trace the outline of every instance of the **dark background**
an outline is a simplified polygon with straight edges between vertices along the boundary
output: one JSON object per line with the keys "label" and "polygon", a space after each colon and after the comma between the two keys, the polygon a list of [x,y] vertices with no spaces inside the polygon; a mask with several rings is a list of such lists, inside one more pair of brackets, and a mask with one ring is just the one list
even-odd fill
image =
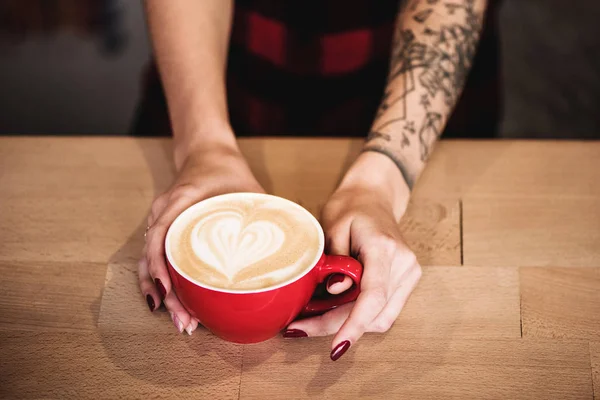
{"label": "dark background", "polygon": [[[129,132],[144,83],[144,72],[150,60],[150,50],[141,2],[129,0],[0,0],[0,134],[28,134],[125,135]],[[491,0],[479,50],[464,93],[446,129],[445,137],[475,137],[597,138],[600,131],[600,34],[599,26],[600,2],[589,0],[511,0],[497,1]]]}

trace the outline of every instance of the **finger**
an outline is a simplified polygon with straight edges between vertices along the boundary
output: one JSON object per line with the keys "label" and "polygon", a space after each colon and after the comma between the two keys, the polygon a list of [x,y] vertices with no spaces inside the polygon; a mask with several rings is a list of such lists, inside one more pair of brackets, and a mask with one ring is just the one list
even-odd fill
{"label": "finger", "polygon": [[415,263],[410,267],[408,272],[404,277],[401,284],[396,291],[390,298],[387,305],[371,324],[368,329],[369,332],[376,332],[380,333],[387,332],[393,325],[406,303],[412,292],[416,286],[421,276],[421,269],[419,265]]}
{"label": "finger", "polygon": [[331,229],[326,232],[326,250],[328,254],[333,255],[350,255],[350,227],[345,225],[339,225]]}
{"label": "finger", "polygon": [[167,196],[164,194],[156,198],[152,204],[150,213],[149,213],[147,221],[147,226],[150,227],[154,224],[157,219],[162,213],[167,204],[167,200],[168,200]]}
{"label": "finger", "polygon": [[[302,337],[306,336],[311,337],[326,336],[334,334],[339,330],[350,313],[354,303],[349,303],[341,306],[322,315],[301,320],[291,323],[284,334],[284,337]],[[288,334],[291,330],[292,334]]]}
{"label": "finger", "polygon": [[354,284],[351,278],[343,274],[333,274],[328,278],[327,285],[327,290],[330,294],[335,295],[339,294],[349,289]]}
{"label": "finger", "polygon": [[193,202],[185,198],[180,198],[166,208],[158,219],[148,231],[146,236],[147,242],[146,246],[147,250],[148,269],[151,276],[164,299],[171,291],[171,284],[166,265],[164,244],[167,231],[174,219]]}
{"label": "finger", "polygon": [[164,301],[165,306],[170,313],[172,321],[178,331],[181,333],[189,326],[192,321],[192,318],[188,311],[182,305],[174,292],[170,292],[166,297]]}
{"label": "finger", "polygon": [[188,334],[188,335],[192,335],[192,333],[196,330],[199,325],[199,323],[196,319],[192,317],[190,322],[188,325],[185,329]]}
{"label": "finger", "polygon": [[389,272],[393,257],[393,252],[384,245],[381,245],[378,252],[366,252],[363,257],[364,273],[361,283],[362,289],[348,318],[344,323],[334,338],[332,345],[332,352],[331,357],[334,361],[345,352],[352,344],[356,343],[365,332],[371,323],[384,308],[387,303]]}
{"label": "finger", "polygon": [[147,261],[145,257],[141,257],[143,258],[138,262],[138,274],[139,286],[142,294],[146,301],[150,311],[154,311],[160,306],[161,302],[160,295],[148,271]]}

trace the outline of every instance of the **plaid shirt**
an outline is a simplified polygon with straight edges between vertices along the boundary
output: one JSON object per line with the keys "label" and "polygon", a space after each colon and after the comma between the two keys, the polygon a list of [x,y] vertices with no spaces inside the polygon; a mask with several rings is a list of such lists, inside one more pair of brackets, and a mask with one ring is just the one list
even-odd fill
{"label": "plaid shirt", "polygon": [[231,121],[237,135],[276,135],[280,134],[366,136],[381,98],[386,80],[391,42],[399,0],[236,0],[227,76],[228,97]]}

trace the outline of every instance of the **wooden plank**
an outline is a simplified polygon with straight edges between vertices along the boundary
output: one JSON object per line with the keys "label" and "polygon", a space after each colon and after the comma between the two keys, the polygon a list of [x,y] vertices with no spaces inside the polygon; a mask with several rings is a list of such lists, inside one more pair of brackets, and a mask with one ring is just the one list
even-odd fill
{"label": "wooden plank", "polygon": [[587,343],[513,340],[493,340],[417,339],[407,340],[391,335],[366,336],[335,363],[330,361],[328,351],[331,338],[286,340],[280,339],[245,348],[240,399],[282,398],[299,399],[317,398],[322,399],[355,398],[385,399],[394,398],[427,399],[432,398],[507,398],[532,399],[549,398],[572,399],[592,399],[592,387]]}
{"label": "wooden plank", "polygon": [[513,141],[509,140],[497,141],[441,140],[415,188],[415,195],[423,194],[429,197],[440,195],[511,197],[600,197],[600,158],[600,141]]}
{"label": "wooden plank", "polygon": [[[413,338],[444,338],[448,337],[475,338],[488,337],[503,338],[520,337],[520,321],[518,275],[517,269],[503,268],[484,269],[480,268],[426,267],[421,282],[411,297],[391,332],[394,336]],[[101,306],[98,327],[105,330],[137,332],[141,330],[168,333],[175,331],[167,313],[161,310],[150,313],[137,285],[137,272],[135,264],[109,265]]]}
{"label": "wooden plank", "polygon": [[126,264],[110,264],[107,269],[104,292],[103,291],[98,322],[98,327],[103,330],[112,331],[123,331],[134,332],[147,331],[166,334],[177,333],[166,310],[162,307],[151,313],[148,308],[146,301],[141,294],[138,284],[137,269],[137,264],[133,263]]}
{"label": "wooden plank", "polygon": [[516,338],[520,337],[519,279],[517,269],[509,268],[478,268],[426,267],[420,282],[389,334],[394,337],[413,338]]}
{"label": "wooden plank", "polygon": [[520,273],[523,335],[532,337],[600,339],[600,268],[522,268]]}
{"label": "wooden plank", "polygon": [[465,265],[526,266],[551,266],[600,267],[600,203],[597,199],[587,198],[483,198],[465,197],[463,201],[463,248]]}
{"label": "wooden plank", "polygon": [[106,271],[106,265],[91,263],[67,263],[45,262],[32,263],[14,262],[0,262],[0,285],[3,289],[3,293],[0,297],[0,329],[32,329],[90,330],[95,328],[98,319],[100,302]]}
{"label": "wooden plank", "polygon": [[130,239],[138,245],[137,254],[143,245],[143,234],[149,201],[137,201],[135,195],[121,197],[104,195],[80,197],[63,192],[64,198],[44,196],[40,198],[15,197],[2,199],[3,212],[0,218],[0,227],[3,231],[0,247],[0,260],[8,261],[17,260],[28,262],[33,261],[76,262],[80,261],[106,263],[115,256],[132,256]]}
{"label": "wooden plank", "polygon": [[71,399],[94,398],[112,399],[119,398],[182,398],[237,399],[240,380],[241,360],[241,346],[219,343],[211,336],[166,335],[150,330],[144,330],[135,333],[81,332],[0,332],[0,341],[2,349],[2,361],[0,365],[0,398],[50,398]]}
{"label": "wooden plank", "polygon": [[600,398],[600,342],[590,342],[590,353],[592,369],[592,375],[595,399]]}
{"label": "wooden plank", "polygon": [[[0,177],[0,184],[3,188],[0,199],[4,211],[0,216],[0,260],[123,262],[136,260],[143,245],[142,236],[148,211],[153,198],[167,188],[173,178],[169,140],[136,140],[121,138],[52,138],[6,139],[2,138],[3,173]],[[341,139],[325,139],[305,140],[295,139],[270,141],[252,139],[240,141],[241,147],[257,177],[269,192],[298,202],[318,217],[322,207],[360,148],[360,142]],[[424,264],[460,265],[458,206],[456,199],[414,201],[402,223],[406,238]]]}
{"label": "wooden plank", "polygon": [[457,266],[461,265],[460,208],[458,199],[436,199],[416,198],[410,203],[405,215],[400,222],[400,229],[407,244],[414,252],[421,265],[425,266],[434,265]]}
{"label": "wooden plank", "polygon": [[[2,167],[0,202],[5,211],[0,216],[0,260],[33,260],[114,262],[135,259],[137,246],[152,199],[169,185],[173,178],[170,139],[94,138],[1,138],[0,162]],[[594,167],[597,144],[521,142],[486,142],[451,141],[441,143],[431,161],[423,180],[415,191],[414,198],[452,198],[462,194],[521,195],[596,196],[600,190],[594,183],[600,170]],[[240,145],[257,177],[268,191],[298,201],[316,214],[360,150],[361,141],[342,139],[242,139]],[[594,238],[582,234],[583,241],[577,241],[584,246]],[[434,258],[427,263],[454,264]],[[577,174],[565,174],[564,171],[577,171]],[[577,164],[590,167],[579,170]]]}
{"label": "wooden plank", "polygon": [[266,191],[289,199],[298,202],[304,202],[304,206],[310,210],[315,209],[324,202],[333,191],[347,169],[360,151],[362,141],[357,140],[313,138],[309,140],[305,139],[288,138],[282,139],[268,138],[270,139],[243,139],[239,140],[240,147],[248,162],[253,172]]}
{"label": "wooden plank", "polygon": [[139,244],[152,198],[164,188],[172,176],[166,154],[171,153],[166,147],[169,142],[108,138],[82,139],[68,138],[14,138],[1,140],[0,203],[3,209],[0,215],[0,260],[43,261],[82,261],[107,263],[115,254],[122,254],[124,246],[133,235]]}

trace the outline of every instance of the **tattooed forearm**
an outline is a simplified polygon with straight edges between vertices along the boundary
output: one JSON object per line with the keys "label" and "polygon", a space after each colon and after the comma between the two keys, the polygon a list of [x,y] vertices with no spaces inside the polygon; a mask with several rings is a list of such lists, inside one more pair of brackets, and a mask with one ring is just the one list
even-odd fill
{"label": "tattooed forearm", "polygon": [[401,3],[391,54],[389,73],[386,89],[365,146],[365,151],[373,151],[389,156],[400,169],[410,188],[415,182],[431,152],[464,86],[475,52],[481,28],[485,0],[406,0]]}

